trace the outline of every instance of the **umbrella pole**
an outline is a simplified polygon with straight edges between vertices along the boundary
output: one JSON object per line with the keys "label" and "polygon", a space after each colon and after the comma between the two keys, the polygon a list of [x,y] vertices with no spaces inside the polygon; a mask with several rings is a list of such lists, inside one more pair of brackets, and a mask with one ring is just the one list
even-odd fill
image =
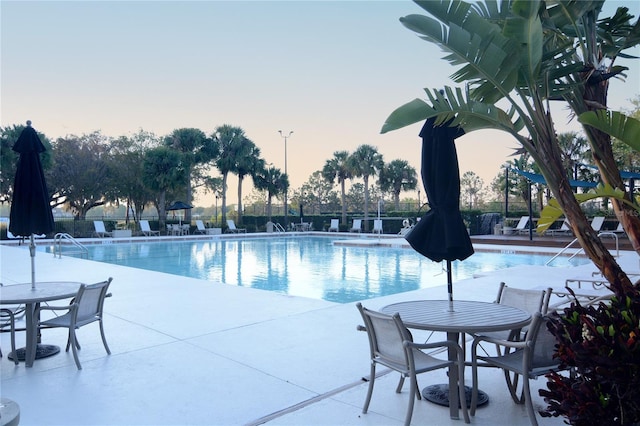
{"label": "umbrella pole", "polygon": [[447,280],[448,290],[449,310],[453,312],[453,301],[452,274],[452,264],[451,260],[447,260]]}
{"label": "umbrella pole", "polygon": [[35,290],[35,281],[36,283],[35,276],[35,241],[34,234],[30,234],[30,244],[29,248],[31,260],[31,276],[32,290]]}

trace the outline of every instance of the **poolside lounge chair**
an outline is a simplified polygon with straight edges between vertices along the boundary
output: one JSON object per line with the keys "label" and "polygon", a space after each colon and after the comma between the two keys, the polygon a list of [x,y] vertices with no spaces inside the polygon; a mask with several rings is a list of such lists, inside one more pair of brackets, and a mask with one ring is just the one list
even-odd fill
{"label": "poolside lounge chair", "polygon": [[160,236],[160,231],[154,231],[150,229],[150,226],[148,220],[140,220],[140,222],[141,232],[146,236]]}
{"label": "poolside lounge chair", "polygon": [[382,220],[380,219],[375,219],[373,228],[372,233],[376,233],[381,234],[383,233],[382,222]]}
{"label": "poolside lounge chair", "polygon": [[241,232],[246,233],[246,228],[237,228],[235,224],[234,220],[230,219],[228,221],[227,219],[228,228],[228,232],[233,233],[239,233]]}
{"label": "poolside lounge chair", "polygon": [[612,231],[613,233],[617,234],[621,234],[626,235],[626,231],[624,230],[622,222],[619,222],[616,229]]}
{"label": "poolside lounge chair", "polygon": [[209,231],[213,229],[211,228],[206,228],[202,220],[196,220],[196,231],[195,229],[194,233],[206,234],[209,234]]}
{"label": "poolside lounge chair", "polygon": [[339,232],[339,219],[331,219],[331,223],[329,229],[328,227],[328,232]]}
{"label": "poolside lounge chair", "polygon": [[599,216],[597,216],[593,218],[591,222],[591,225],[594,230],[598,232],[601,231],[602,227],[604,223],[605,217]]}
{"label": "poolside lounge chair", "polygon": [[107,232],[105,228],[104,222],[102,221],[95,220],[94,222],[93,220],[95,232],[94,230],[95,235],[101,238],[107,237],[111,237],[112,233],[111,232]]}
{"label": "poolside lounge chair", "polygon": [[351,227],[350,232],[361,232],[362,228],[362,220],[360,219],[354,219]]}
{"label": "poolside lounge chair", "polygon": [[529,221],[530,217],[528,216],[522,216],[519,221],[515,228],[513,228],[507,227],[503,228],[503,234],[518,234],[526,232],[528,232],[528,228],[527,225]]}
{"label": "poolside lounge chair", "polygon": [[[410,388],[408,406],[404,425],[410,426],[415,400],[421,398],[420,391],[417,381],[417,375],[423,373],[440,369],[447,369],[455,365],[458,369],[460,401],[466,401],[464,385],[464,370],[465,366],[462,348],[453,341],[443,341],[420,344],[414,343],[411,335],[397,313],[392,316],[369,310],[357,302],[357,307],[361,314],[365,325],[357,328],[367,332],[369,340],[370,358],[370,371],[368,391],[362,412],[366,414],[370,404],[376,377],[376,368],[378,364],[401,373],[400,381],[395,391],[400,394],[405,378],[409,378]],[[456,355],[454,360],[436,358],[426,353],[422,349],[444,349],[444,347]],[[470,423],[467,406],[463,402],[462,407],[465,422]]]}
{"label": "poolside lounge chair", "polygon": [[89,285],[82,284],[71,304],[63,306],[39,306],[36,310],[35,317],[40,319],[40,312],[44,310],[57,311],[64,310],[68,311],[61,315],[39,322],[39,326],[56,327],[68,328],[69,331],[66,352],[71,345],[75,362],[78,369],[82,369],[77,352],[80,346],[76,338],[76,329],[94,322],[98,321],[103,344],[106,350],[107,354],[111,354],[110,350],[106,341],[103,324],[103,311],[104,301],[107,296],[107,292],[112,279],[111,277],[105,281]]}
{"label": "poolside lounge chair", "polygon": [[573,232],[567,219],[564,219],[563,223],[559,229],[551,230],[546,231],[552,236],[563,235],[572,235]]}

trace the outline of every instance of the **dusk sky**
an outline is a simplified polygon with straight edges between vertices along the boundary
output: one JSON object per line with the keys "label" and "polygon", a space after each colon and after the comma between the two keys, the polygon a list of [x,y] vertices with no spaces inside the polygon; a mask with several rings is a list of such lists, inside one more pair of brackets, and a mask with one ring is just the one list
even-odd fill
{"label": "dusk sky", "polygon": [[[260,149],[265,160],[284,171],[284,142],[277,130],[294,131],[287,144],[287,165],[293,190],[299,187],[338,150],[354,151],[361,144],[374,145],[387,161],[405,159],[420,172],[420,124],[382,135],[379,130],[392,110],[417,97],[424,97],[423,89],[454,85],[449,76],[456,70],[443,60],[444,53],[400,24],[399,17],[424,11],[410,1],[4,1],[0,1],[0,98],[0,126],[23,124],[30,118],[35,128],[52,139],[70,134],[80,135],[98,130],[108,136],[130,135],[141,129],[163,136],[178,128],[196,127],[209,135],[223,123],[241,127]],[[488,185],[517,145],[507,134],[485,131],[465,135],[457,141],[461,173],[474,170]],[[630,100],[640,93],[640,61],[622,60],[617,63],[631,68],[626,83],[616,80],[611,83],[609,106],[615,109],[631,109]],[[640,1],[607,1],[606,12],[625,4],[635,16],[640,15]],[[580,129],[575,122],[567,125],[566,111],[560,110],[554,117],[559,131]],[[229,180],[229,202],[235,203],[236,180]],[[210,197],[200,197],[195,204],[208,206],[213,203]],[[246,195],[251,191],[250,178],[243,188]],[[401,195],[416,198],[418,193]],[[632,52],[640,57],[640,48]]]}

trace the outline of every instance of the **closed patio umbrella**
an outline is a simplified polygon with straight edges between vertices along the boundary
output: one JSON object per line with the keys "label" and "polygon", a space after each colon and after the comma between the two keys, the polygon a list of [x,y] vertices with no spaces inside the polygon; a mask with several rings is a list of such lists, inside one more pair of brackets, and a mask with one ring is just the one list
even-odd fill
{"label": "closed patio umbrella", "polygon": [[[460,190],[460,181],[458,160],[454,140],[465,133],[460,127],[449,127],[447,122],[439,127],[434,125],[435,119],[430,118],[425,123],[420,133],[422,144],[421,173],[430,208],[406,237],[412,248],[429,259],[438,262],[446,260],[449,310],[453,312],[452,260],[465,260],[474,253],[473,247],[459,208]],[[449,387],[443,383],[425,388],[422,393],[425,399],[441,405],[449,405]],[[487,401],[486,394],[482,393],[479,397],[479,405]]]}
{"label": "closed patio umbrella", "polygon": [[32,288],[35,288],[35,245],[34,234],[46,234],[54,231],[54,222],[49,200],[49,196],[39,155],[46,150],[35,130],[31,125],[31,121],[27,121],[27,126],[22,132],[12,149],[20,154],[14,180],[13,193],[10,212],[10,222],[9,229],[15,236],[30,237],[31,275]]}

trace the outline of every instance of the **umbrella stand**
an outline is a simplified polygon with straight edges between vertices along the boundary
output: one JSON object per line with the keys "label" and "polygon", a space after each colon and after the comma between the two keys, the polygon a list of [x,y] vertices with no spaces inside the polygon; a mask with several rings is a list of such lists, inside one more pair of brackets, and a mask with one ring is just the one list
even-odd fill
{"label": "umbrella stand", "polygon": [[35,285],[36,281],[35,276],[35,257],[36,253],[35,240],[33,233],[30,236],[30,243],[29,248],[31,260],[31,277],[32,291],[36,289]]}

